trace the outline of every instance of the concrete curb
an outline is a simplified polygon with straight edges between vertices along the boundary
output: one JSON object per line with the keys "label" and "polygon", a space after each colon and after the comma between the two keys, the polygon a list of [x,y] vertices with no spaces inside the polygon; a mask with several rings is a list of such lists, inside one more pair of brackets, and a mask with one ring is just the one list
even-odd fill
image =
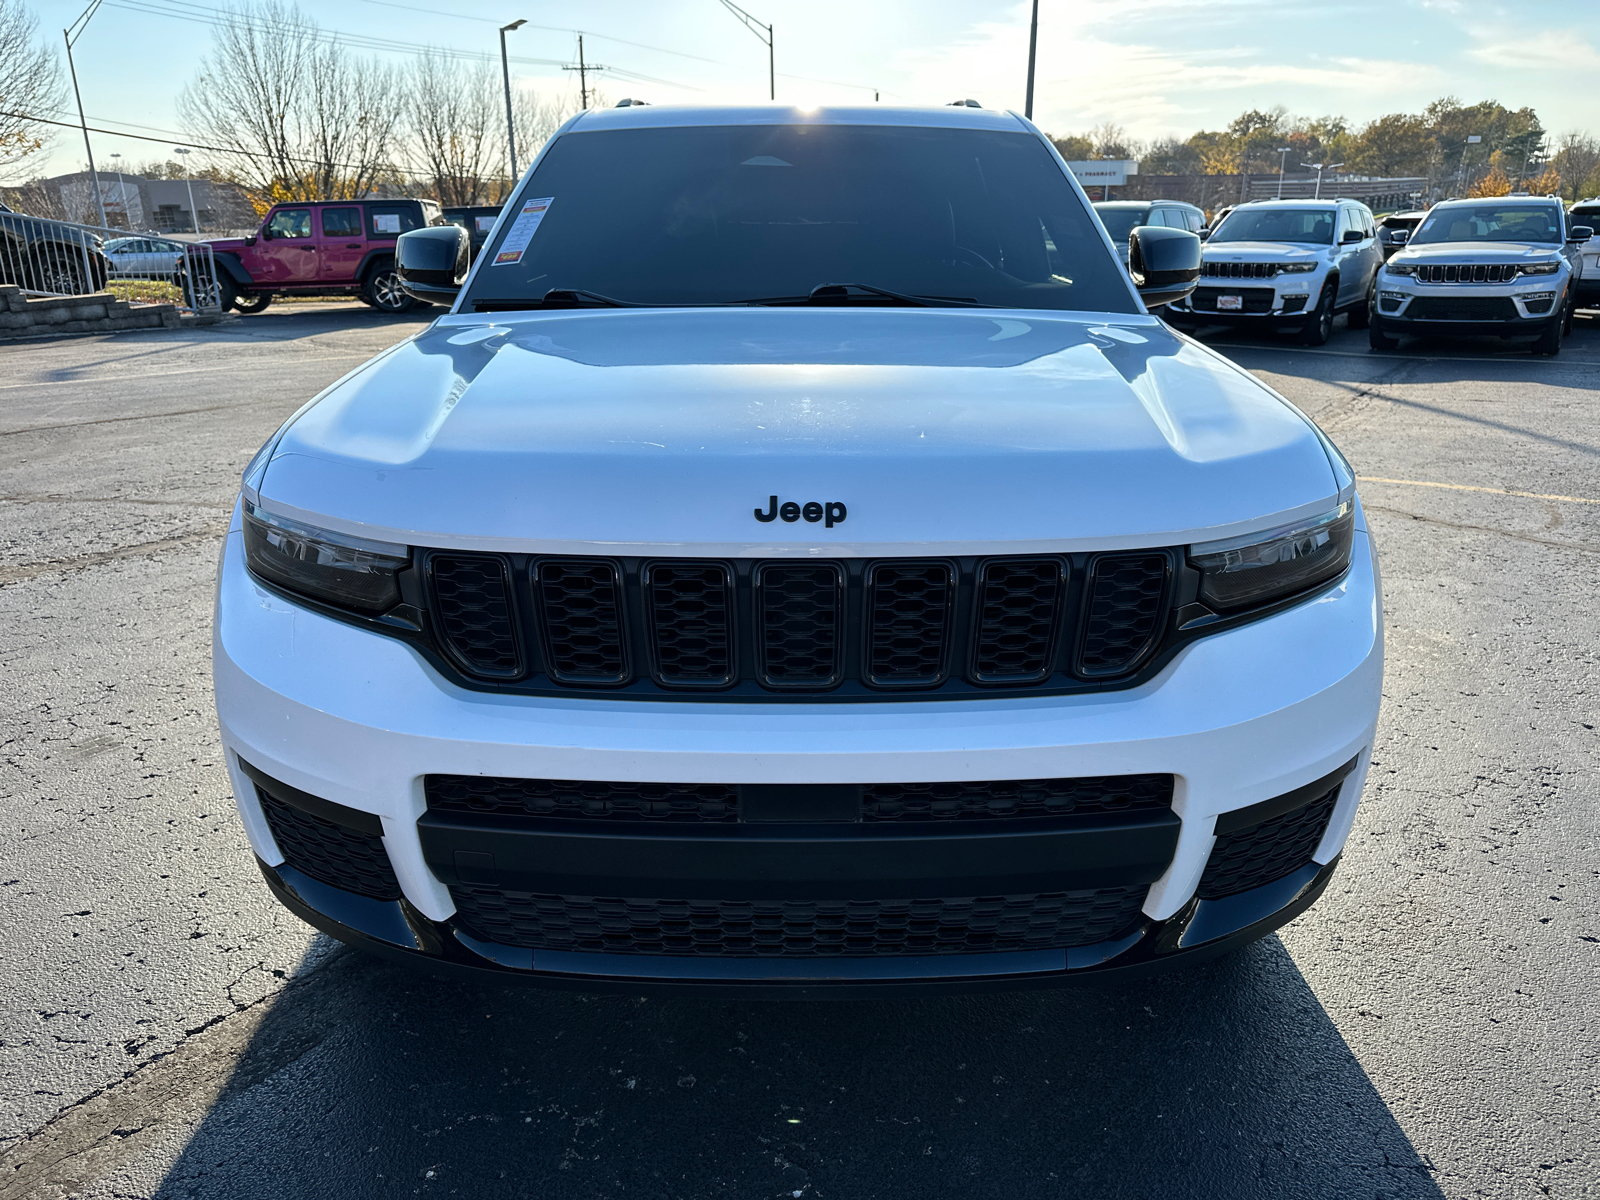
{"label": "concrete curb", "polygon": [[16,285],[0,285],[0,340],[145,329],[177,329],[214,324],[238,318],[232,313],[187,314],[172,304],[132,305],[105,292],[73,297],[28,297]]}

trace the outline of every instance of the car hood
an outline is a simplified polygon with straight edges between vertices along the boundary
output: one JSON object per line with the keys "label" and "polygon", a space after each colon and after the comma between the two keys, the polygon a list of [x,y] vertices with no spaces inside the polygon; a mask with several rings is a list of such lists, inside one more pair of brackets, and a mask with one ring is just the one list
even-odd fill
{"label": "car hood", "polygon": [[1247,242],[1207,243],[1203,249],[1203,259],[1213,261],[1241,261],[1268,256],[1274,258],[1293,260],[1316,257],[1329,248],[1322,245],[1264,241],[1245,241]]}
{"label": "car hood", "polygon": [[1389,262],[1427,262],[1438,261],[1459,262],[1464,259],[1485,264],[1547,259],[1559,253],[1561,248],[1558,244],[1490,243],[1473,241],[1435,243],[1413,246],[1409,244],[1393,257]]}
{"label": "car hood", "polygon": [[235,250],[243,248],[247,245],[246,239],[242,238],[225,238],[205,239],[203,243],[210,246],[215,250]]}
{"label": "car hood", "polygon": [[[340,381],[281,430],[276,445],[247,474],[246,495],[287,516],[389,542],[530,552],[771,554],[980,553],[1162,545],[1231,535],[1325,509],[1338,491],[1326,450],[1307,418],[1248,374],[1151,318],[926,309],[761,309],[580,311],[448,317]],[[846,506],[847,520],[837,525],[756,521],[772,498]]]}

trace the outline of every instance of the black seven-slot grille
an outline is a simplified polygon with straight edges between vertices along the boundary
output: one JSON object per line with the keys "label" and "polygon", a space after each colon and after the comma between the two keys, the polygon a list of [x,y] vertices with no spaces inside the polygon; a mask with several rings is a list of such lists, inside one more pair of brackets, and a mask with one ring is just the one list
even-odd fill
{"label": "black seven-slot grille", "polygon": [[1148,886],[1141,885],[1055,893],[904,900],[729,901],[555,895],[470,886],[451,887],[459,923],[474,936],[502,945],[586,952],[726,957],[923,955],[1014,951],[1082,946],[1118,938],[1137,926]]}
{"label": "black seven-slot grille", "polygon": [[[734,823],[744,819],[738,784],[646,783],[431,774],[424,778],[428,810],[494,817],[550,817],[588,820]],[[867,822],[906,822],[1075,816],[1160,811],[1170,808],[1174,783],[1170,773],[1045,779],[919,783],[878,783],[862,785],[857,819]]]}
{"label": "black seven-slot grille", "polygon": [[1516,278],[1519,273],[1519,266],[1513,263],[1503,264],[1421,264],[1416,267],[1415,277],[1418,282],[1435,283],[1508,282]]}
{"label": "black seven-slot grille", "polygon": [[1208,261],[1202,263],[1201,276],[1232,278],[1269,278],[1279,274],[1280,264],[1271,262],[1220,262]]}
{"label": "black seven-slot grille", "polygon": [[446,658],[471,679],[556,691],[603,689],[633,695],[732,690],[736,695],[954,691],[1091,685],[1132,675],[1155,654],[1169,626],[1175,551],[1156,550],[1097,555],[1002,558],[809,561],[731,561],[546,558],[434,551],[423,556],[432,638]]}

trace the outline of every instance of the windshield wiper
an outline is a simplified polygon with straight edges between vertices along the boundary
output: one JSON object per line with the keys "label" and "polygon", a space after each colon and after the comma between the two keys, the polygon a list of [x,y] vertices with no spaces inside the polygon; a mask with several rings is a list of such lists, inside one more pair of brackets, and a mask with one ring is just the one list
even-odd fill
{"label": "windshield wiper", "polygon": [[505,299],[485,299],[474,302],[474,311],[481,312],[508,311],[554,308],[569,308],[589,306],[627,308],[636,307],[651,307],[617,299],[597,293],[578,289],[555,288],[547,291],[541,298]]}
{"label": "windshield wiper", "polygon": [[925,307],[1000,307],[981,303],[974,298],[924,295],[910,295],[859,283],[826,283],[815,286],[806,296],[770,297],[745,301],[751,305],[828,305],[855,300],[869,302],[875,298],[887,299],[903,305]]}

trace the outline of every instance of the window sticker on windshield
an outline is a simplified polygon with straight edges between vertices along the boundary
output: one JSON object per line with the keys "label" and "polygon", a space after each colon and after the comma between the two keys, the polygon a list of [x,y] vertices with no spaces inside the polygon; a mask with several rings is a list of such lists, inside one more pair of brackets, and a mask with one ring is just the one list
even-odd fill
{"label": "window sticker on windshield", "polygon": [[511,228],[495,258],[493,265],[511,265],[519,262],[553,201],[553,197],[527,200],[518,213]]}
{"label": "window sticker on windshield", "polygon": [[395,213],[375,213],[372,218],[375,231],[379,233],[393,233],[398,234],[400,230],[400,215]]}
{"label": "window sticker on windshield", "polygon": [[477,232],[484,233],[490,232],[498,216],[495,215],[478,215],[475,219]]}

